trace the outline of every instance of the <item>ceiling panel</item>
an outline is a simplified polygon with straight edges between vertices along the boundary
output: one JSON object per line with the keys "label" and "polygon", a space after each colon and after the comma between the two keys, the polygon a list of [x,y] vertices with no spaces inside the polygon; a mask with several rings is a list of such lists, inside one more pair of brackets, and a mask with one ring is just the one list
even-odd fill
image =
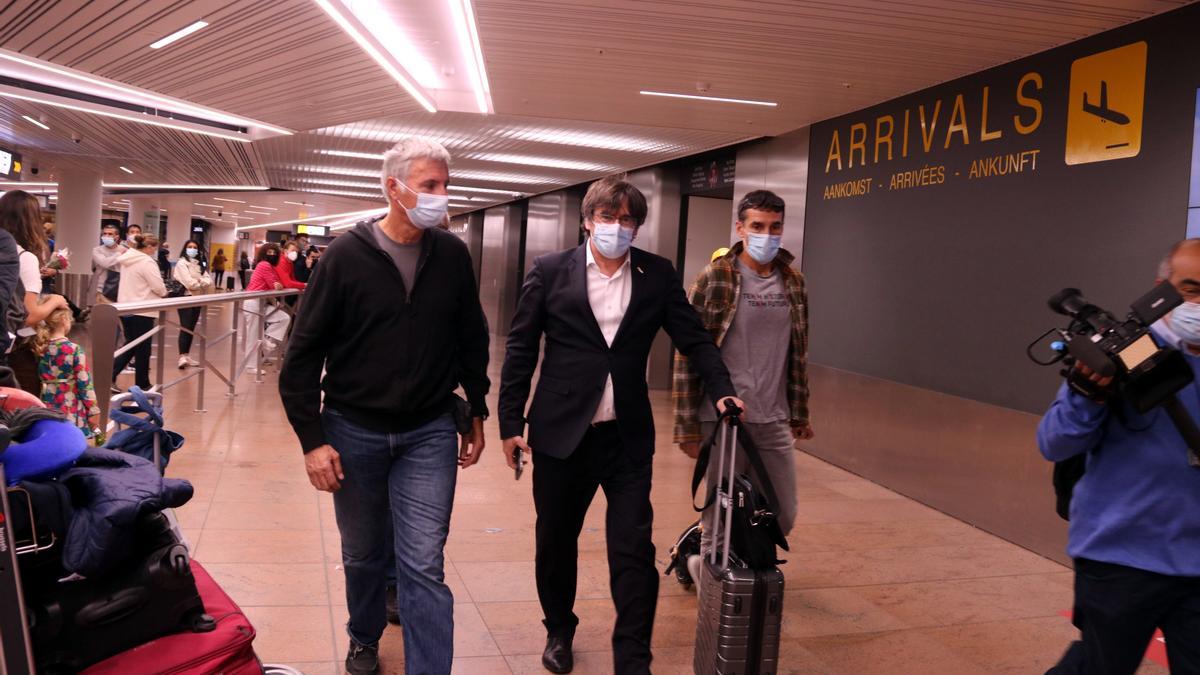
{"label": "ceiling panel", "polygon": [[[801,127],[1187,4],[1184,0],[912,0],[473,0],[496,114],[426,113],[311,0],[0,0],[0,47],[300,132],[246,144],[103,118],[0,98],[0,140],[47,167],[100,169],[110,183],[150,175],[163,182],[261,184],[361,206],[382,205],[378,189],[379,160],[341,156],[343,152],[379,154],[404,134],[422,134],[444,142],[454,157],[451,176],[457,185],[530,194]],[[413,0],[381,0],[424,55],[454,54],[454,36],[437,36]],[[778,101],[776,108],[644,97],[640,89]],[[210,26],[159,51],[148,44],[202,18]],[[455,211],[512,198],[476,192],[474,201],[454,200]],[[40,130],[21,119],[22,114],[45,120],[52,130]],[[430,63],[443,76],[452,63]],[[137,177],[120,173],[119,164],[135,170]]]}
{"label": "ceiling panel", "polygon": [[[77,1],[13,0],[0,6],[0,47],[73,68],[298,131],[383,115],[421,109],[311,0],[105,0]],[[163,49],[153,50],[147,45],[201,18],[210,26]]]}
{"label": "ceiling panel", "polygon": [[[474,0],[497,112],[716,130],[739,133],[773,135],[877,103],[905,93],[1019,58],[1188,3],[1183,0],[1074,0],[1070,2],[1019,0],[919,0],[913,3],[890,0],[608,0]],[[706,95],[778,101],[776,109],[639,96],[642,89],[696,94],[698,82],[708,84]]]}

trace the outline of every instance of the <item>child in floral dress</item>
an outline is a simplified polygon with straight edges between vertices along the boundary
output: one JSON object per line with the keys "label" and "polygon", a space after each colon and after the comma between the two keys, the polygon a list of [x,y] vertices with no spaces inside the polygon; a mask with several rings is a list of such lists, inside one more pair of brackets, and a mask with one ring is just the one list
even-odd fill
{"label": "child in floral dress", "polygon": [[91,375],[83,348],[67,337],[72,327],[72,313],[67,307],[52,312],[38,328],[35,345],[40,355],[38,374],[41,384],[41,400],[49,407],[65,413],[84,433],[91,440],[98,431],[99,409]]}

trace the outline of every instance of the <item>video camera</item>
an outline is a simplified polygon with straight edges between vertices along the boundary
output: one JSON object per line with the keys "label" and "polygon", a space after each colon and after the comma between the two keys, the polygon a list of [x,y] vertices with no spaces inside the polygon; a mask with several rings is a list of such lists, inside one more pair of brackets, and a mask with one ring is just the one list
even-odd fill
{"label": "video camera", "polygon": [[[1174,347],[1158,345],[1150,333],[1150,326],[1184,301],[1171,284],[1162,282],[1130,305],[1131,311],[1124,320],[1086,300],[1077,288],[1065,288],[1048,299],[1049,309],[1072,318],[1066,329],[1052,328],[1028,346],[1026,355],[1037,364],[1047,366],[1062,362],[1064,366],[1062,373],[1072,389],[1093,400],[1107,402],[1120,399],[1128,403],[1140,415],[1162,405],[1189,446],[1189,463],[1200,467],[1200,430],[1177,399],[1176,393],[1194,381],[1193,372],[1184,355]],[[1110,386],[1101,388],[1074,369],[1077,361],[1102,377],[1114,378]],[[1055,334],[1060,338],[1050,343],[1051,358],[1039,359],[1033,351],[1038,345]]]}

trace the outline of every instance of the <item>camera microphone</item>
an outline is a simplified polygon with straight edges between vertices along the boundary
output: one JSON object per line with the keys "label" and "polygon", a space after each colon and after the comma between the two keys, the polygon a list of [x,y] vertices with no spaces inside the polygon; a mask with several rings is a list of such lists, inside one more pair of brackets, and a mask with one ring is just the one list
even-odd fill
{"label": "camera microphone", "polygon": [[1050,309],[1056,313],[1073,317],[1077,315],[1090,304],[1083,298],[1080,290],[1075,288],[1064,288],[1050,297],[1047,302]]}

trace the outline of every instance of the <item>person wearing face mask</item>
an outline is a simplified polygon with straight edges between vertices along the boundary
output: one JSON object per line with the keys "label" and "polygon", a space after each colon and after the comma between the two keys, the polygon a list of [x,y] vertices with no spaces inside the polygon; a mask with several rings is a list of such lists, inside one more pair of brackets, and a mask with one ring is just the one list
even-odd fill
{"label": "person wearing face mask", "polygon": [[[206,259],[198,241],[189,238],[184,245],[184,254],[175,264],[172,272],[173,278],[184,286],[187,295],[191,296],[209,293],[214,287],[214,282],[206,268]],[[190,366],[200,366],[199,362],[190,358],[190,349],[194,337],[191,331],[195,329],[203,307],[191,307],[178,310],[181,329],[179,336],[179,357],[178,368],[184,369]]]}
{"label": "person wearing face mask", "polygon": [[[489,339],[468,248],[460,239],[437,228],[448,208],[449,155],[442,145],[424,138],[406,138],[384,154],[381,183],[390,208],[384,217],[359,223],[328,246],[306,292],[278,382],[284,408],[299,439],[310,481],[316,489],[332,492],[342,551],[351,642],[344,666],[348,673],[378,673],[378,643],[386,624],[387,568],[393,553],[407,673],[449,674],[453,656],[454,599],[444,577],[444,552],[458,471],[475,465],[484,447]],[[459,440],[454,418],[456,388],[461,385],[468,401],[471,430]]]}
{"label": "person wearing face mask", "polygon": [[[285,338],[292,317],[269,300],[251,299],[244,302],[244,327],[250,340],[259,339],[259,321],[264,322],[262,329],[263,348],[269,359]],[[278,274],[278,266],[282,258],[279,244],[268,243],[260,247],[256,256],[253,273],[246,291],[260,291],[283,290],[284,285]]]}
{"label": "person wearing face mask", "polygon": [[306,284],[298,280],[295,275],[295,264],[299,258],[299,246],[294,240],[286,242],[282,247],[280,259],[276,267],[276,271],[284,288],[294,288],[302,290],[306,288]]}
{"label": "person wearing face mask", "polygon": [[[1072,490],[1067,552],[1075,562],[1075,594],[1073,622],[1082,633],[1050,673],[1135,673],[1157,628],[1162,629],[1172,673],[1200,673],[1200,467],[1189,466],[1187,445],[1165,411],[1159,408],[1140,415],[1118,397],[1101,402],[1087,398],[1064,383],[1037,429],[1038,446],[1046,459],[1059,462],[1083,455],[1087,469]],[[1185,301],[1150,329],[1157,344],[1180,349],[1198,380],[1180,391],[1177,397],[1193,420],[1200,420],[1200,239],[1185,239],[1172,247],[1160,265],[1157,282],[1172,284]],[[1078,374],[1104,390],[1113,382],[1077,363]]]}
{"label": "person wearing face mask", "polygon": [[[136,234],[130,248],[125,250],[119,261],[122,276],[117,302],[122,303],[142,302],[166,297],[167,290],[156,262],[159,241],[156,236]],[[134,361],[135,385],[147,391],[152,385],[150,378],[151,340],[145,340],[115,359],[113,369],[113,383],[130,362]],[[122,316],[120,319],[127,341],[132,342],[154,328],[156,312],[147,312],[138,314]]]}
{"label": "person wearing face mask", "polygon": [[[796,515],[795,440],[812,438],[813,431],[808,412],[808,391],[806,367],[808,327],[806,289],[803,275],[791,267],[795,256],[780,247],[784,226],[785,202],[773,192],[758,189],[747,194],[738,202],[736,232],[741,241],[711,263],[698,275],[689,292],[689,299],[718,346],[737,389],[750,408],[743,418],[744,426],[759,451],[780,502],[777,517],[785,536],[792,529]],[[702,386],[685,355],[677,354],[674,362],[673,399],[675,410],[674,440],[688,457],[697,458],[701,441],[713,431],[717,419],[713,410],[701,405]],[[701,553],[709,551],[712,523],[702,530]],[[700,556],[693,556],[688,569],[698,581]],[[709,462],[708,485],[716,484],[717,462]],[[717,508],[713,505],[701,517],[710,524]]]}
{"label": "person wearing face mask", "polygon": [[105,225],[101,231],[100,244],[93,248],[92,255],[93,268],[92,291],[88,296],[94,298],[95,303],[102,304],[116,302],[119,286],[120,271],[118,261],[126,249],[120,236],[118,227],[114,225]]}
{"label": "person wearing face mask", "polygon": [[[660,329],[665,329],[677,349],[689,357],[705,383],[711,404],[742,406],[715,344],[688,302],[670,261],[631,246],[648,213],[644,194],[620,176],[593,182],[583,199],[581,213],[588,238],[580,247],[537,257],[526,278],[507,342],[499,402],[500,425],[506,463],[516,469],[515,449],[533,455],[532,489],[536,513],[536,580],[547,636],[541,664],[552,673],[567,673],[573,668],[573,639],[579,620],[573,610],[577,581],[577,540],[595,491],[603,487],[608,504],[606,535],[612,592],[618,615],[612,636],[614,671],[621,674],[650,673],[652,629],[658,593],[650,493],[655,432],[645,376],[650,349]],[[545,352],[536,393],[526,416],[526,405],[544,336]]]}

